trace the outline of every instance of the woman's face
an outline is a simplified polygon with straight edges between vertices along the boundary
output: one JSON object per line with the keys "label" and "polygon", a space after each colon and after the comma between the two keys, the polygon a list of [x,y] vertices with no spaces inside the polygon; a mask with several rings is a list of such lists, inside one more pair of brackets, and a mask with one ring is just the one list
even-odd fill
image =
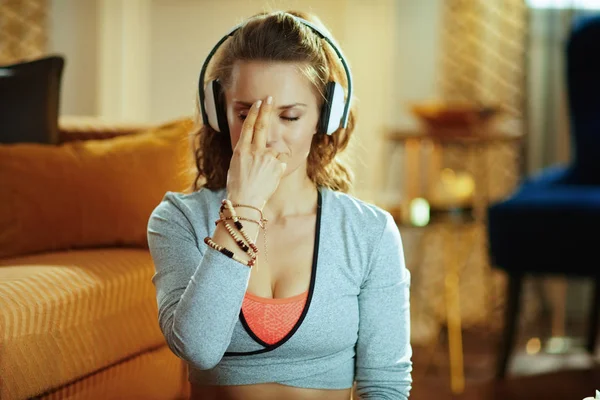
{"label": "woman's face", "polygon": [[287,160],[286,176],[305,164],[310,150],[312,136],[316,133],[319,116],[319,108],[318,93],[310,81],[300,72],[296,63],[271,62],[238,62],[233,66],[231,84],[225,91],[227,108],[227,117],[230,130],[232,147],[235,148],[240,136],[242,125],[251,105],[258,100],[265,101],[268,96],[273,96],[273,110],[268,126],[267,147],[283,153],[287,153],[288,157],[283,159]]}

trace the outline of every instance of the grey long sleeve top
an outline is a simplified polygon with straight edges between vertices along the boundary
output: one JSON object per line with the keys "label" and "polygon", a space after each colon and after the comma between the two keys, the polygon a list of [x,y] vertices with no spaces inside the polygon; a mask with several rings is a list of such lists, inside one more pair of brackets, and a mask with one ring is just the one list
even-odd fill
{"label": "grey long sleeve top", "polygon": [[148,225],[148,242],[156,270],[153,281],[156,288],[160,327],[171,350],[189,364],[189,382],[200,385],[236,385],[273,382],[299,387],[325,389],[345,389],[357,382],[357,392],[361,399],[407,399],[411,388],[412,353],[410,343],[409,298],[410,274],[406,268],[399,230],[388,212],[347,194],[320,187],[314,253],[310,286],[305,307],[299,320],[290,333],[277,343],[268,346],[255,337],[245,320],[241,308],[251,273],[250,269],[207,246],[202,239],[213,234],[221,200],[227,196],[225,189],[215,191],[204,188],[189,194],[167,192],[150,217]]}

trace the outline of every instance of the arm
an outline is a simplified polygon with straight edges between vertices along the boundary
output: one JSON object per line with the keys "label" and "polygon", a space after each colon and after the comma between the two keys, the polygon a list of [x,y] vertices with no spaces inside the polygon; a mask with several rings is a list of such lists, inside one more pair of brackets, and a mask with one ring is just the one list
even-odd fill
{"label": "arm", "polygon": [[182,211],[185,206],[174,196],[168,193],[160,204],[153,212],[148,223],[148,243],[156,270],[153,280],[156,289],[159,314],[159,324],[169,346],[174,353],[197,368],[210,369],[218,364],[230,343],[234,326],[237,320],[250,275],[250,268],[231,259],[203,243],[204,236],[198,238],[189,220]]}
{"label": "arm", "polygon": [[408,399],[412,381],[411,376],[412,364],[411,359],[409,294],[410,274],[405,266],[403,250],[399,231],[391,215],[386,214],[386,221],[380,241],[371,258],[370,264],[358,298],[360,315],[358,341],[356,347],[356,372],[355,377],[357,388],[356,392],[360,399],[372,399],[387,400]]}

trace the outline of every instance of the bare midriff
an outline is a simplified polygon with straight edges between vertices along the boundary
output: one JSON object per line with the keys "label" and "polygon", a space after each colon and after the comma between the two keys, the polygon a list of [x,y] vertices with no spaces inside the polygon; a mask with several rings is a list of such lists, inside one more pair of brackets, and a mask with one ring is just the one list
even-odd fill
{"label": "bare midriff", "polygon": [[191,394],[191,400],[279,400],[283,399],[290,400],[350,400],[352,388],[337,390],[312,389],[292,387],[275,383],[262,383],[262,384],[227,386],[198,386],[192,385]]}

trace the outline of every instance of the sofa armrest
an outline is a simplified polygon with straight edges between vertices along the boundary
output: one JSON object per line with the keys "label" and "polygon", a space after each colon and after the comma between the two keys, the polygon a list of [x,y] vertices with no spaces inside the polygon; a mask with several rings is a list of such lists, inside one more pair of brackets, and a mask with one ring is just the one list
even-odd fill
{"label": "sofa armrest", "polygon": [[117,122],[95,117],[85,117],[65,116],[60,118],[59,123],[59,143],[82,140],[91,140],[106,139],[138,132],[145,129],[151,128],[154,125],[147,123]]}

